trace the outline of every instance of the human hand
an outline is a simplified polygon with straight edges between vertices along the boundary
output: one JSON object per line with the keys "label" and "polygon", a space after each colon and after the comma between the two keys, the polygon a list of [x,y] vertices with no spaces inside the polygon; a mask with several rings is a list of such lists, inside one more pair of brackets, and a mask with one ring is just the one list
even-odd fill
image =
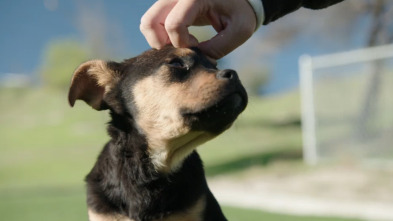
{"label": "human hand", "polygon": [[[241,45],[252,36],[257,26],[256,16],[251,6],[247,0],[159,0],[142,16],[140,27],[141,31],[152,48],[160,49],[166,45],[171,44],[175,47],[197,47],[207,55],[215,59],[221,58],[229,53]],[[193,25],[198,26],[211,25],[218,33],[209,40],[199,43],[197,39],[188,31],[188,27]]]}

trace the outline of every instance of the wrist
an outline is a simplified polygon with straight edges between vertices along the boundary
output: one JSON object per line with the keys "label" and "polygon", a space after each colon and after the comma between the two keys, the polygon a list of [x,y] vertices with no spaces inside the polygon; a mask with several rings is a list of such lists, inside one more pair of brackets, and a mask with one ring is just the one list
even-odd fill
{"label": "wrist", "polygon": [[256,24],[255,31],[257,31],[262,24],[265,18],[264,8],[262,2],[262,0],[247,0],[250,5],[252,8],[255,14],[256,20]]}

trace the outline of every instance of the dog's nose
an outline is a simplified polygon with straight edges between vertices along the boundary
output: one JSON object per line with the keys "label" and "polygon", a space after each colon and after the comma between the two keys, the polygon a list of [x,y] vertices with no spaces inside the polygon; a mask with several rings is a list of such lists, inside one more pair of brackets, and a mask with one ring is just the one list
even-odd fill
{"label": "dog's nose", "polygon": [[218,72],[217,73],[216,78],[217,76],[217,79],[229,80],[235,78],[237,75],[236,71],[229,69],[225,69],[227,70],[222,70]]}

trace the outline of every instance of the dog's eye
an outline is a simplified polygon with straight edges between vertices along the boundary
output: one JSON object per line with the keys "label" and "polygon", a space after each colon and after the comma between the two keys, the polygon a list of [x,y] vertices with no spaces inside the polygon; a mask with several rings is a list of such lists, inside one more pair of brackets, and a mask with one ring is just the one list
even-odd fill
{"label": "dog's eye", "polygon": [[188,71],[188,68],[182,60],[178,58],[175,58],[170,61],[168,63],[169,66],[174,68],[187,69]]}

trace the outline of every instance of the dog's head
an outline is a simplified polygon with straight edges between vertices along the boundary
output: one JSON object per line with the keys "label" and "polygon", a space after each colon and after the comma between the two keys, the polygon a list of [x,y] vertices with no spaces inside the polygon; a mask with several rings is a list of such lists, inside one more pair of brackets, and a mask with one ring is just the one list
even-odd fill
{"label": "dog's head", "polygon": [[176,49],[171,46],[160,50],[150,50],[136,57],[120,63],[97,60],[87,62],[79,66],[74,73],[69,93],[69,101],[72,107],[77,99],[83,100],[97,110],[110,109],[117,114],[132,117],[134,125],[147,140],[150,157],[157,170],[169,171],[178,167],[186,156],[197,146],[213,138],[231,126],[233,122],[245,108],[247,103],[247,95],[235,71],[231,70],[218,70],[213,62],[200,53],[197,49]]}

